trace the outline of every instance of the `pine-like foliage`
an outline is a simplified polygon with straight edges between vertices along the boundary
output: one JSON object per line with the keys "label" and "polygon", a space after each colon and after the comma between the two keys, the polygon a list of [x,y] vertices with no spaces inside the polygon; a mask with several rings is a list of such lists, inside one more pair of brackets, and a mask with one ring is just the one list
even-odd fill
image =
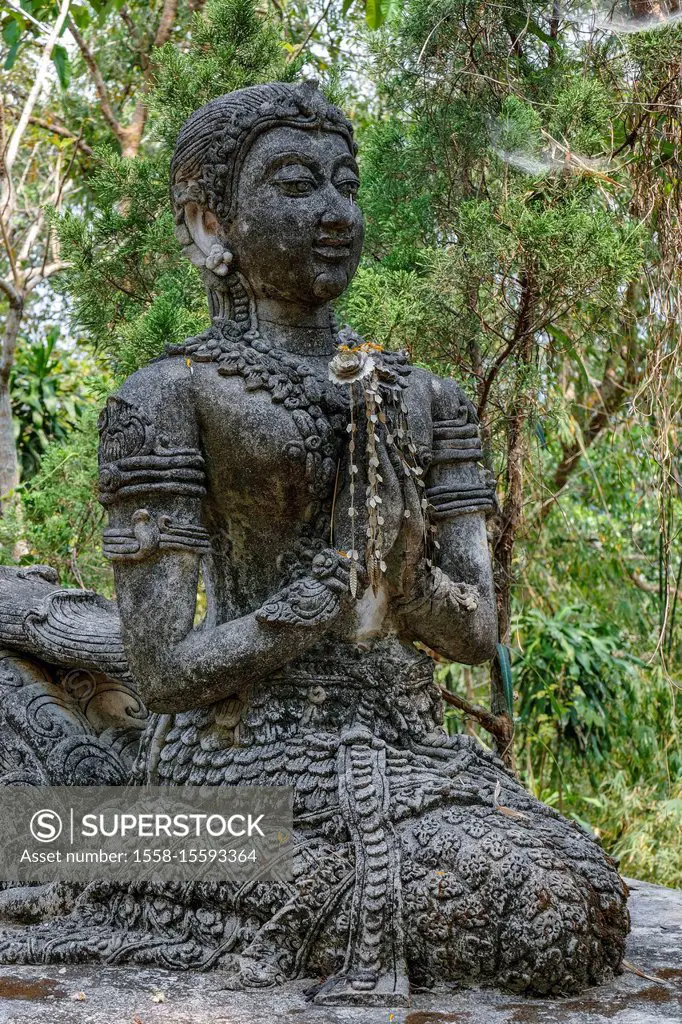
{"label": "pine-like foliage", "polygon": [[[497,477],[500,512],[489,521],[503,640],[512,649],[518,766],[541,798],[603,829],[609,848],[628,856],[627,870],[679,883],[679,854],[644,856],[644,847],[659,826],[664,836],[679,828],[680,715],[682,568],[678,544],[681,502],[679,449],[682,285],[679,84],[680,25],[624,36],[590,32],[585,8],[521,0],[482,4],[476,0],[408,0],[401,15],[374,43],[376,79],[384,117],[368,127],[363,138],[361,203],[368,222],[365,259],[343,309],[356,328],[384,345],[409,348],[413,359],[460,380],[479,409],[488,464]],[[450,667],[442,678],[461,694],[505,710],[499,673]],[[637,811],[650,798],[650,818],[639,823],[625,813],[630,789]]]}
{"label": "pine-like foliage", "polygon": [[0,559],[11,562],[16,554],[16,537],[23,536],[28,552],[24,560],[54,564],[65,583],[90,586],[108,594],[112,591],[111,572],[102,555],[99,537],[102,517],[96,494],[97,409],[123,378],[161,353],[166,345],[176,343],[208,326],[207,303],[198,273],[186,260],[174,236],[168,186],[170,161],[175,137],[185,117],[213,97],[260,82],[292,79],[300,65],[289,62],[275,27],[256,14],[254,0],[209,0],[202,12],[194,15],[189,43],[184,48],[170,43],[155,53],[155,84],[151,96],[146,142],[136,159],[123,159],[114,146],[98,149],[81,208],[73,207],[56,221],[63,256],[73,264],[60,283],[70,300],[72,328],[93,345],[111,373],[96,382],[98,394],[89,396],[93,411],[62,443],[50,445],[38,475],[22,486],[21,522],[8,516],[0,522]]}
{"label": "pine-like foliage", "polygon": [[[389,116],[369,128],[363,140],[363,187],[361,199],[368,223],[365,265],[346,307],[363,329],[382,343],[408,347],[416,358],[456,370],[479,403],[482,396],[482,368],[529,335],[535,347],[545,331],[571,327],[579,317],[594,320],[619,302],[619,290],[638,273],[642,260],[643,234],[618,199],[620,187],[599,170],[599,156],[608,150],[616,116],[613,99],[598,81],[584,78],[584,56],[558,39],[549,53],[538,23],[544,4],[481,5],[473,0],[412,0],[395,32],[376,46],[380,88]],[[514,26],[529,18],[518,56],[509,53]],[[492,394],[510,383],[511,359]]]}
{"label": "pine-like foliage", "polygon": [[298,66],[288,63],[276,30],[256,14],[253,0],[210,0],[203,12],[195,14],[190,44],[185,51],[170,43],[156,53],[155,87],[150,97],[149,140],[142,155],[131,161],[110,150],[100,153],[100,164],[88,183],[92,199],[84,213],[67,213],[57,224],[64,252],[74,265],[64,282],[74,302],[74,321],[111,360],[117,377],[125,376],[160,353],[166,344],[176,343],[207,326],[206,304],[198,274],[183,256],[174,237],[168,190],[169,168],[174,141],[181,124],[190,113],[214,97],[233,90],[266,81],[291,79]]}

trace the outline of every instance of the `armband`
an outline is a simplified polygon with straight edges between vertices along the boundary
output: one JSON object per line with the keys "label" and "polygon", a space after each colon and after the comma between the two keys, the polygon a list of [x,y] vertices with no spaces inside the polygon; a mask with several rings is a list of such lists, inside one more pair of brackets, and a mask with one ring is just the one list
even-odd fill
{"label": "armband", "polygon": [[176,523],[167,515],[159,515],[155,517],[146,509],[140,509],[133,514],[131,528],[109,527],[103,531],[103,548],[105,556],[113,562],[139,562],[161,551],[181,551],[194,553],[201,556],[210,552],[211,548],[209,534],[203,527],[182,523]]}
{"label": "armband", "polygon": [[[488,512],[494,508],[494,493],[485,474],[477,467],[472,466],[473,474],[470,469],[462,473],[453,472],[437,475],[435,484],[426,488],[425,497],[428,503],[429,517],[432,521],[451,519],[469,513]],[[460,397],[454,418],[434,420],[431,465],[438,465],[444,468],[456,464],[475,464],[484,458],[475,411],[471,405],[464,397]]]}
{"label": "armband", "polygon": [[429,517],[431,521],[451,519],[461,515],[481,512],[486,513],[492,510],[494,506],[493,490],[482,481],[478,483],[464,484],[465,483],[437,485],[426,489],[425,495],[428,502]]}
{"label": "armband", "polygon": [[168,448],[159,443],[155,426],[144,412],[119,397],[109,399],[100,419],[99,474],[100,502],[107,506],[120,498],[134,495],[171,494],[202,498],[205,494],[204,458],[197,448]]}
{"label": "armband", "polygon": [[481,445],[479,431],[476,424],[467,422],[468,418],[468,409],[464,406],[464,415],[456,419],[436,421],[433,426],[433,446],[432,463],[451,463],[465,461],[480,461],[483,457],[483,451]]}

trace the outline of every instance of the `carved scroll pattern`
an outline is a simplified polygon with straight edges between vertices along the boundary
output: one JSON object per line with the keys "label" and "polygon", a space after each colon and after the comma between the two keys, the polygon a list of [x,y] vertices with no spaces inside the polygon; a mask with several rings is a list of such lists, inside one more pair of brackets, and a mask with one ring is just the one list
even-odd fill
{"label": "carved scroll pattern", "polygon": [[79,670],[64,673],[5,651],[0,651],[0,731],[0,785],[123,785],[127,783],[147,716],[146,710],[132,688],[100,674]]}
{"label": "carved scroll pattern", "polygon": [[120,634],[120,622],[115,604],[89,591],[58,589],[56,572],[48,567],[36,566],[18,569],[4,568],[0,574],[0,700],[0,784],[56,785],[123,784],[127,781],[148,715],[132,683]]}

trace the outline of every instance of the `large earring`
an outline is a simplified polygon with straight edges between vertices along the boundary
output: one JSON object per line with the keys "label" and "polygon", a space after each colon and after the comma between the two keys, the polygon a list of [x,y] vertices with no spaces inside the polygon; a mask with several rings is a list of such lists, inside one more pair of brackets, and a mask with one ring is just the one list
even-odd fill
{"label": "large earring", "polygon": [[220,243],[216,243],[211,249],[205,261],[205,266],[211,271],[219,277],[223,277],[227,275],[231,272],[232,264],[234,259],[233,254],[229,249],[223,247]]}
{"label": "large earring", "polygon": [[206,259],[203,271],[204,282],[206,286],[210,312],[212,320],[234,321],[245,330],[258,330],[255,300],[247,280],[239,271],[233,253],[222,244],[215,244]]}

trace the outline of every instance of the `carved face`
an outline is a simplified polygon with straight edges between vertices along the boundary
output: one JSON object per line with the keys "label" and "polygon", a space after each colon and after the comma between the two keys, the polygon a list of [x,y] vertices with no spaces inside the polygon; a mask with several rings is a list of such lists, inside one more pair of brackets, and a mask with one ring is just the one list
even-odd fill
{"label": "carved face", "polygon": [[246,156],[239,178],[235,218],[228,228],[229,245],[243,274],[247,277],[257,297],[278,298],[307,305],[320,305],[341,294],[348,286],[358,266],[364,233],[363,218],[355,199],[359,182],[357,166],[345,139],[335,132],[313,131],[283,126],[268,130],[258,137]]}

